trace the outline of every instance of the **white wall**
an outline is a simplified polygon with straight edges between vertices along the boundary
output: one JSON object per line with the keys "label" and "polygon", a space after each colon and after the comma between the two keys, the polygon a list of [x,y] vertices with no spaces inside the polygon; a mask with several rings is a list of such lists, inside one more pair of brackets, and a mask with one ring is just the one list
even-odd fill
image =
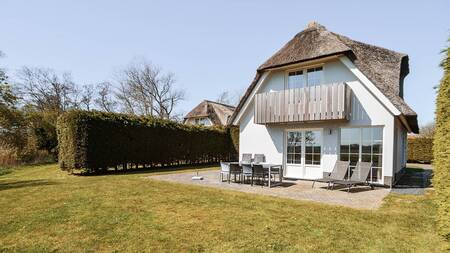
{"label": "white wall", "polygon": [[406,129],[400,121],[401,120],[397,119],[395,121],[395,134],[394,132],[395,137],[394,150],[395,154],[394,159],[394,165],[393,172],[394,174],[398,172],[403,168],[406,166],[406,149],[407,149],[406,145],[407,131]]}
{"label": "white wall", "polygon": [[[352,114],[349,122],[338,123],[334,122],[316,123],[300,123],[292,125],[287,125],[269,126],[254,124],[253,120],[254,114],[253,103],[250,103],[240,122],[240,156],[244,153],[261,153],[265,154],[268,162],[275,163],[279,163],[283,162],[284,130],[291,128],[324,128],[323,141],[322,168],[326,171],[331,171],[334,162],[338,159],[339,149],[339,131],[340,127],[344,127],[383,126],[383,176],[392,176],[394,164],[394,116],[388,111],[341,61],[335,60],[324,64],[324,83],[346,82],[352,90]],[[283,90],[284,86],[285,70],[271,72],[257,92],[258,93]]]}
{"label": "white wall", "polygon": [[[243,153],[262,154],[266,155],[266,161],[272,163],[276,163],[281,164],[283,160],[283,128],[281,127],[267,127],[263,125],[254,124],[254,110],[249,110],[245,115],[242,120],[240,124],[239,153],[241,158]],[[253,108],[253,104],[251,104],[250,108]]]}

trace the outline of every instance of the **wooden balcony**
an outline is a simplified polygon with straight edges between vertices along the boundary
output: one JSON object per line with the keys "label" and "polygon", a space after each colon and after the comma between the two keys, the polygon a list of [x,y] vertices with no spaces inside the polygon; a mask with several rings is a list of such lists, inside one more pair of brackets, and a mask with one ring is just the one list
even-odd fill
{"label": "wooden balcony", "polygon": [[308,122],[317,121],[340,120],[348,120],[351,108],[351,90],[346,83],[335,83],[326,85],[314,86],[302,88],[256,94],[255,99],[255,112],[254,123],[259,124],[287,123],[294,122]]}

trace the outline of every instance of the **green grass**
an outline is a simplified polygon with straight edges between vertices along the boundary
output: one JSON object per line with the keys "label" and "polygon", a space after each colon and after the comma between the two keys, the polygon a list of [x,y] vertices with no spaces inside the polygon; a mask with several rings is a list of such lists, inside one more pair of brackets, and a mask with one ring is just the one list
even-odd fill
{"label": "green grass", "polygon": [[10,173],[0,176],[0,251],[39,252],[57,251],[62,252],[125,252],[159,251],[172,252],[381,252],[439,252],[444,246],[443,241],[436,235],[434,222],[435,208],[431,202],[432,190],[423,196],[388,195],[381,209],[374,211],[361,210],[271,197],[149,180],[143,177],[154,174],[171,172],[147,172],[131,174],[96,176],[74,176],[58,170],[56,164],[13,169]]}

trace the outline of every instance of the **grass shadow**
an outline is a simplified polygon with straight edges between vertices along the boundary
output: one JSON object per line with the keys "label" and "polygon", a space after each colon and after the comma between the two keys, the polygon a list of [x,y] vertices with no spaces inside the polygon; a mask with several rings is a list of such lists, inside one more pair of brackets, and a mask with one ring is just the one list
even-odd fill
{"label": "grass shadow", "polygon": [[8,168],[0,168],[0,176],[6,175],[11,173],[12,171],[12,169]]}
{"label": "grass shadow", "polygon": [[50,185],[55,185],[58,183],[46,180],[23,180],[21,181],[0,181],[0,191],[12,189],[16,189],[20,188],[29,187],[41,186]]}
{"label": "grass shadow", "polygon": [[179,172],[191,170],[200,170],[198,171],[208,170],[213,167],[218,167],[218,164],[204,164],[200,165],[186,165],[162,167],[154,167],[138,168],[123,170],[116,170],[112,169],[104,170],[94,173],[82,172],[83,171],[78,172],[74,172],[71,174],[78,176],[93,176],[116,175],[123,175],[146,174],[151,173],[174,172]]}

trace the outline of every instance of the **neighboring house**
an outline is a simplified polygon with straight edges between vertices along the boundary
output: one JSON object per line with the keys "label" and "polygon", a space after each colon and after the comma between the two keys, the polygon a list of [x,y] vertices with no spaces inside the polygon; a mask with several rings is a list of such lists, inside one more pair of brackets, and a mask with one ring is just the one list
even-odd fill
{"label": "neighboring house", "polygon": [[356,41],[329,31],[323,26],[312,22],[257,69],[256,76],[235,110],[229,122],[240,127],[239,153],[264,153],[268,162],[284,164],[284,177],[306,179],[322,178],[324,172],[330,172],[336,160],[350,160],[353,167],[357,161],[371,161],[373,166],[369,180],[375,183],[391,185],[396,181],[396,175],[406,166],[406,138],[408,132],[418,133],[417,115],[406,103],[403,98],[404,77],[409,73],[408,55]]}
{"label": "neighboring house", "polygon": [[204,100],[191,111],[184,117],[184,124],[204,125],[206,126],[219,125],[226,126],[228,120],[234,112],[235,107],[228,105],[220,103],[207,100]]}

